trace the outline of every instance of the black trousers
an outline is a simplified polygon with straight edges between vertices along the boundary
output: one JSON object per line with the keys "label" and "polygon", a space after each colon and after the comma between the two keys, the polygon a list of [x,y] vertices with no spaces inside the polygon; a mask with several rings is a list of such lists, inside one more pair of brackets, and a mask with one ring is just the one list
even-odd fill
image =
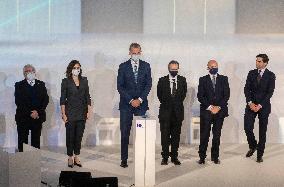
{"label": "black trousers", "polygon": [[219,114],[212,115],[210,111],[205,111],[200,117],[200,136],[199,155],[200,159],[205,159],[206,157],[206,153],[208,145],[210,135],[211,127],[212,125],[212,131],[213,135],[212,142],[211,154],[211,158],[216,159],[220,158],[219,157],[219,151],[221,132],[222,128],[224,119],[224,117],[220,117]]}
{"label": "black trousers", "polygon": [[31,146],[40,149],[40,139],[42,127],[42,123],[35,120],[36,121],[31,121],[33,120],[25,122],[19,123],[17,123],[18,141],[18,148],[19,152],[23,152],[23,143],[28,144],[29,129],[31,132]]}
{"label": "black trousers", "polygon": [[[160,122],[161,140],[162,150],[161,154],[164,159],[168,159],[168,158],[170,155],[172,159],[174,159],[178,157],[178,151],[180,139],[181,130],[182,122],[177,120],[176,115],[174,111],[171,112],[170,120],[168,121],[162,121]],[[171,146],[171,152],[169,152],[169,146]]]}
{"label": "black trousers", "polygon": [[[268,121],[269,114],[263,114],[259,112],[256,113],[246,108],[244,119],[244,128],[249,146],[250,149],[256,149],[257,147],[257,155],[258,157],[262,157],[264,153],[265,146],[266,140],[266,133],[267,129]],[[259,122],[259,141],[258,144],[255,138],[254,133],[254,131],[253,133],[255,119],[258,114]]]}
{"label": "black trousers", "polygon": [[82,139],[85,127],[86,120],[80,120],[78,121],[67,122],[66,127],[66,139],[67,155],[69,156],[73,156],[73,154],[78,155],[80,154],[81,144]]}

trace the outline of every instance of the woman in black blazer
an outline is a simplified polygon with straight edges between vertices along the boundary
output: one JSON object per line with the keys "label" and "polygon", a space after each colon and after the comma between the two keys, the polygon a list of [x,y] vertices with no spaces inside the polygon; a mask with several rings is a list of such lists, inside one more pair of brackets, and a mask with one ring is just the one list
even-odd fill
{"label": "woman in black blazer", "polygon": [[63,79],[61,85],[61,94],[60,101],[62,116],[64,122],[66,127],[66,141],[68,160],[68,167],[72,167],[75,165],[82,167],[79,157],[81,147],[81,143],[85,127],[86,120],[90,117],[91,107],[91,101],[89,91],[88,81],[86,77],[82,77],[82,72],[80,63],[76,60],[72,60],[69,64],[66,71],[66,78]]}

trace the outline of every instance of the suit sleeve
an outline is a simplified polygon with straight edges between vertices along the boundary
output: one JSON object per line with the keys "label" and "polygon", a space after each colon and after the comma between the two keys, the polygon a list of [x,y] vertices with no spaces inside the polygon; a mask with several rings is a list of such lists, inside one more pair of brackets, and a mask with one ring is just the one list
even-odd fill
{"label": "suit sleeve", "polygon": [[21,88],[20,83],[16,83],[15,86],[15,94],[14,92],[15,98],[15,103],[17,107],[21,112],[23,115],[28,116],[31,114],[31,111],[29,107],[25,104],[24,99],[22,96],[21,92]]}
{"label": "suit sleeve", "polygon": [[220,107],[222,108],[226,106],[227,106],[228,101],[230,97],[230,89],[228,79],[228,77],[224,77],[224,81],[223,84],[224,82],[223,87],[224,85],[223,94],[223,98],[220,103]]}
{"label": "suit sleeve", "polygon": [[152,85],[151,69],[149,64],[147,64],[146,73],[146,84],[145,88],[140,96],[140,97],[143,101],[146,100],[149,93],[151,89]]}
{"label": "suit sleeve", "polygon": [[205,94],[204,81],[202,80],[202,76],[199,80],[198,90],[197,97],[199,102],[207,108],[211,105],[210,104],[208,100],[205,96]]}
{"label": "suit sleeve", "polygon": [[181,96],[181,100],[184,101],[185,98],[187,93],[187,83],[186,78],[182,79],[184,80],[183,83],[183,92]]}
{"label": "suit sleeve", "polygon": [[161,104],[162,102],[163,104],[163,94],[162,89],[163,85],[162,87],[162,82],[161,78],[160,78],[157,85],[157,96]]}
{"label": "suit sleeve", "polygon": [[117,82],[117,89],[121,97],[125,98],[125,100],[129,103],[131,101],[132,97],[131,98],[130,94],[128,94],[124,87],[124,75],[123,68],[120,64],[118,71]]}
{"label": "suit sleeve", "polygon": [[61,85],[61,94],[60,101],[60,105],[65,105],[66,104],[67,94],[67,80],[65,79],[63,79]]}
{"label": "suit sleeve", "polygon": [[272,75],[270,77],[269,86],[267,90],[266,94],[264,98],[261,102],[260,105],[263,106],[269,101],[273,94],[275,87],[275,80],[276,78],[274,73],[272,73]]}
{"label": "suit sleeve", "polygon": [[246,98],[246,103],[250,102],[251,100],[252,102],[251,89],[252,89],[251,86],[251,73],[250,71],[247,77],[246,82],[244,89],[244,93]]}
{"label": "suit sleeve", "polygon": [[43,99],[41,105],[41,109],[39,110],[44,111],[45,111],[47,106],[49,102],[49,96],[48,96],[46,87],[44,82],[42,82],[43,96],[44,94]]}
{"label": "suit sleeve", "polygon": [[89,91],[89,87],[88,80],[86,77],[86,94],[85,92],[86,96],[86,100],[88,105],[91,106],[91,99]]}

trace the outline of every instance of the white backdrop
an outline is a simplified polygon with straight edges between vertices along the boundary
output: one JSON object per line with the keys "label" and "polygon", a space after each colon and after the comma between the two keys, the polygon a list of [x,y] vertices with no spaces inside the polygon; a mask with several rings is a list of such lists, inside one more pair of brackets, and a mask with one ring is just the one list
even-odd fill
{"label": "white backdrop", "polygon": [[[269,121],[267,142],[281,142],[284,137],[284,133],[280,131],[279,117],[284,117],[284,102],[282,98],[284,94],[284,88],[283,84],[284,78],[283,72],[284,68],[283,61],[284,35],[262,35],[254,36],[246,35],[206,36],[196,35],[191,37],[187,36],[159,35],[99,34],[87,34],[83,35],[24,36],[14,36],[15,39],[0,43],[1,57],[0,68],[0,101],[1,105],[0,112],[0,146],[16,146],[17,134],[14,119],[15,110],[14,97],[14,83],[23,79],[22,68],[25,64],[30,63],[36,67],[38,78],[45,81],[50,98],[50,102],[47,108],[47,121],[43,126],[42,140],[43,146],[65,145],[65,129],[61,119],[59,101],[61,80],[68,64],[73,59],[77,59],[81,62],[84,75],[88,77],[91,95],[94,105],[94,118],[88,121],[82,144],[94,145],[96,136],[95,129],[95,121],[105,117],[119,117],[118,105],[119,95],[116,89],[116,80],[118,65],[128,59],[128,47],[131,42],[137,42],[142,45],[143,59],[151,63],[153,82],[153,86],[149,96],[150,109],[149,113],[157,119],[159,103],[156,94],[156,88],[159,77],[166,75],[168,62],[174,59],[180,62],[180,74],[187,78],[188,86],[188,93],[185,103],[185,119],[183,126],[181,142],[185,143],[189,142],[190,122],[191,117],[199,114],[199,104],[196,98],[197,87],[199,77],[207,74],[206,66],[208,59],[216,59],[219,63],[220,73],[228,76],[231,90],[231,96],[229,102],[229,117],[225,119],[222,135],[222,142],[240,143],[247,141],[243,129],[243,118],[245,103],[245,98],[243,92],[246,77],[249,70],[255,68],[255,56],[260,53],[267,53],[270,59],[268,68],[276,74],[276,88],[272,100],[272,111]],[[157,143],[160,142],[159,124],[157,122]],[[118,139],[116,143],[120,143]]]}

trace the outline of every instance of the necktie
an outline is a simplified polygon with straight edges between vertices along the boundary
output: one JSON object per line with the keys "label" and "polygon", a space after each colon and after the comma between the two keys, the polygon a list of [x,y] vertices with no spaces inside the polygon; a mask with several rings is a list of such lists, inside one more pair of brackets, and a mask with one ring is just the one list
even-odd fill
{"label": "necktie", "polygon": [[175,79],[172,79],[173,83],[172,92],[172,97],[175,97],[177,90]]}
{"label": "necktie", "polygon": [[137,64],[134,64],[134,74],[135,82],[137,85],[138,72],[138,68]]}
{"label": "necktie", "polygon": [[257,83],[260,83],[261,77],[262,79],[260,72],[261,74],[261,70],[259,70],[258,73],[257,79]]}
{"label": "necktie", "polygon": [[215,91],[216,81],[216,77],[217,76],[213,75],[212,82],[214,91]]}

